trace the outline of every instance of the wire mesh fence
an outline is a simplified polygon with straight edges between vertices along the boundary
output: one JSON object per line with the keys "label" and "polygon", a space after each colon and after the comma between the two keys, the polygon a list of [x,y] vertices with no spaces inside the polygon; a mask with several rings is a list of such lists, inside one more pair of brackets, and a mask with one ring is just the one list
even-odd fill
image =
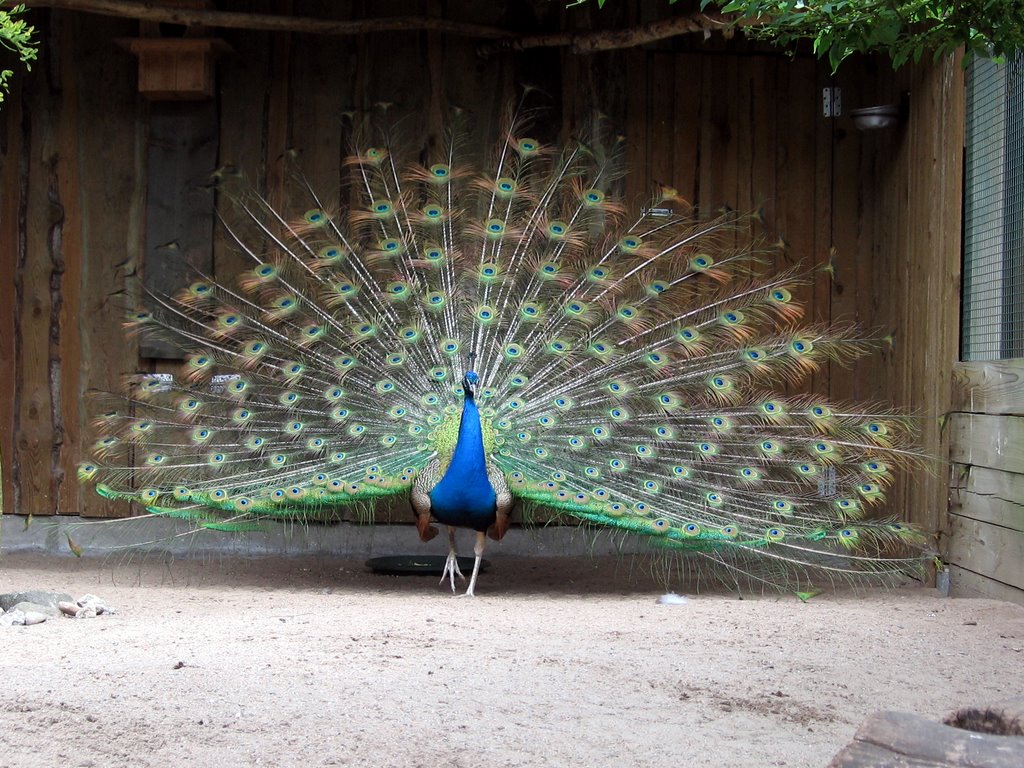
{"label": "wire mesh fence", "polygon": [[968,78],[966,137],[963,324],[962,333],[962,359],[979,361],[1024,357],[1024,58],[1019,53],[1013,60],[1003,63],[977,59],[972,63]]}

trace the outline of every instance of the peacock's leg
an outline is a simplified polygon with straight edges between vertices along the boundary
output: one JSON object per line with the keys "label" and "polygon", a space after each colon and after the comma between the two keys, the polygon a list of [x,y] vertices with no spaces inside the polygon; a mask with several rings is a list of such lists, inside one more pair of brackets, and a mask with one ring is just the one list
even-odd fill
{"label": "peacock's leg", "polygon": [[439,583],[443,583],[448,576],[452,591],[455,592],[455,580],[456,576],[465,581],[465,578],[458,566],[456,547],[455,528],[448,525],[449,545],[450,543],[449,553],[444,568],[441,579]]}
{"label": "peacock's leg", "polygon": [[486,532],[477,532],[475,541],[474,550],[475,559],[474,566],[467,591],[463,596],[474,596],[475,586],[479,571],[486,542]]}

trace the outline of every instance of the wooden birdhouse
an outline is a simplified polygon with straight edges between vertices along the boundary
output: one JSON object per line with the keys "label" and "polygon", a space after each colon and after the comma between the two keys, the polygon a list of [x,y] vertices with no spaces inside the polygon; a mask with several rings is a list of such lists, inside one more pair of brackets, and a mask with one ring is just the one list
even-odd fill
{"label": "wooden birdhouse", "polygon": [[123,45],[138,57],[139,65],[138,90],[145,97],[154,100],[198,100],[212,98],[214,93],[214,62],[217,55],[231,49],[222,39],[206,37],[143,37],[122,41]]}

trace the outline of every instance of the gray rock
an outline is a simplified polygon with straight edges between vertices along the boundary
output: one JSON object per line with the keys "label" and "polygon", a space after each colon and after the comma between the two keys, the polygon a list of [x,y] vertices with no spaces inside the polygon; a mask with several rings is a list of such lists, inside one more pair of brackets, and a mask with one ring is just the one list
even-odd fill
{"label": "gray rock", "polygon": [[20,626],[25,624],[25,613],[19,610],[12,610],[1,615],[0,616],[0,627]]}
{"label": "gray rock", "polygon": [[20,602],[27,602],[42,606],[48,606],[56,608],[60,601],[72,601],[71,595],[45,590],[29,590],[25,591],[0,594],[0,610],[9,611]]}
{"label": "gray rock", "polygon": [[32,612],[43,614],[49,617],[56,617],[60,615],[60,611],[57,606],[45,605],[24,601],[26,602],[20,602],[13,606],[10,610],[20,610],[26,613]]}

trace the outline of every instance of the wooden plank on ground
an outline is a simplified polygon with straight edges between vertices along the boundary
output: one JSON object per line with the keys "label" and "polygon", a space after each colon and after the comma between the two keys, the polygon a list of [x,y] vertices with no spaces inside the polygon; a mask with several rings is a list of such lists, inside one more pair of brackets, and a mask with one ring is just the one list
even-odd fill
{"label": "wooden plank on ground", "polygon": [[979,733],[951,727],[910,713],[894,712],[879,712],[870,716],[857,731],[852,742],[833,758],[827,768],[1017,768],[1024,763],[1024,738]]}
{"label": "wooden plank on ground", "polygon": [[948,562],[1015,588],[1024,589],[1024,532],[1002,527],[951,513],[949,523],[949,546],[945,557]]}
{"label": "wooden plank on ground", "polygon": [[953,464],[949,512],[1018,531],[1024,533],[1024,474],[1005,472],[980,466]]}
{"label": "wooden plank on ground", "polygon": [[953,371],[953,410],[976,413],[1024,415],[1024,359],[989,362],[961,362],[955,365]]}
{"label": "wooden plank on ground", "polygon": [[1024,417],[955,413],[949,418],[950,460],[957,463],[978,465],[1009,472],[1024,473]]}

